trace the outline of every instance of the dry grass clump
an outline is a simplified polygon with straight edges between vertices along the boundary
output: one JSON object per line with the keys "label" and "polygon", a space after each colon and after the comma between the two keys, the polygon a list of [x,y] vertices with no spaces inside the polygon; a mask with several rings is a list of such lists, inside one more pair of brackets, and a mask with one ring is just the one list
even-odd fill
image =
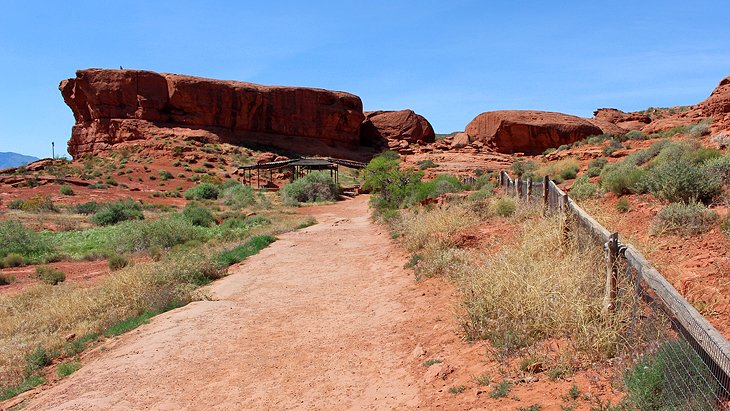
{"label": "dry grass clump", "polygon": [[402,213],[401,221],[404,244],[409,251],[416,252],[423,250],[427,252],[446,249],[454,246],[453,235],[479,222],[477,214],[465,202],[440,206],[429,211],[417,209]]}
{"label": "dry grass clump", "polygon": [[577,349],[599,358],[612,357],[621,338],[620,322],[615,317],[609,318],[601,316],[605,270],[599,247],[592,253],[587,249],[579,253],[574,244],[562,240],[562,219],[554,218],[530,222],[526,227],[517,246],[500,252],[493,256],[482,260],[479,264],[462,268],[456,280],[464,296],[462,325],[469,339],[489,339],[496,347],[507,351],[528,346],[549,338],[569,338]]}

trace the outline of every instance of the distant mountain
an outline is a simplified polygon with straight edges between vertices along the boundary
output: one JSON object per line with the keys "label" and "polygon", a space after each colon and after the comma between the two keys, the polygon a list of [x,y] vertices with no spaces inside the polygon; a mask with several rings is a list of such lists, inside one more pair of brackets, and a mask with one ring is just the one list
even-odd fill
{"label": "distant mountain", "polygon": [[37,160],[39,159],[32,156],[28,156],[16,153],[10,152],[0,152],[0,169],[2,169],[21,166]]}

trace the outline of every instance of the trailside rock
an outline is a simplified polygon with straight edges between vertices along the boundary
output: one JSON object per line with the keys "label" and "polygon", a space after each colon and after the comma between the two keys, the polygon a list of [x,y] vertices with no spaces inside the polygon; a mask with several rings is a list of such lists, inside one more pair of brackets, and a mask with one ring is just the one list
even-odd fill
{"label": "trailside rock", "polygon": [[586,119],[561,113],[523,110],[503,110],[483,113],[474,118],[467,126],[465,131],[468,135],[471,141],[480,141],[498,152],[505,153],[521,152],[527,154],[538,154],[549,148],[572,143],[592,135],[602,134],[602,130]]}
{"label": "trailside rock", "polygon": [[360,127],[364,117],[360,98],[349,93],[312,88],[269,86],[233,81],[216,80],[175,74],[164,74],[138,70],[87,69],[77,71],[75,78],[62,81],[59,87],[65,101],[72,110],[76,121],[68,145],[68,152],[75,158],[107,149],[121,142],[154,138],[192,139],[203,141],[218,141],[236,144],[244,141],[271,145],[304,153],[336,147],[355,148],[360,145]]}
{"label": "trailside rock", "polygon": [[420,142],[430,143],[435,141],[435,134],[433,128],[426,118],[408,109],[409,110],[389,111],[377,111],[365,112],[365,119],[362,124],[361,129],[361,144],[374,147],[382,147],[386,146],[389,140],[404,140],[410,143],[415,143]]}

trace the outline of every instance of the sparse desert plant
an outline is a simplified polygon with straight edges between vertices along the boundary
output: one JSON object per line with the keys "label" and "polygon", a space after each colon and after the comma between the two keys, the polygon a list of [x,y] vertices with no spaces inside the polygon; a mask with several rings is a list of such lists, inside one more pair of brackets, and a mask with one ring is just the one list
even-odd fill
{"label": "sparse desert plant", "polygon": [[456,385],[458,386],[453,386],[449,387],[448,392],[452,394],[459,394],[464,392],[466,388],[464,385]]}
{"label": "sparse desert plant", "polygon": [[60,188],[60,193],[63,195],[69,196],[73,196],[75,194],[74,191],[70,185],[62,185]]}
{"label": "sparse desert plant", "polygon": [[0,286],[5,285],[11,284],[12,283],[16,280],[14,276],[0,272]]}
{"label": "sparse desert plant", "polygon": [[255,203],[255,197],[253,188],[251,186],[245,185],[235,182],[234,186],[224,187],[221,196],[224,204],[234,210],[237,210],[251,205]]}
{"label": "sparse desert plant", "polygon": [[24,201],[21,206],[21,210],[28,212],[57,212],[58,210],[53,203],[50,196],[38,194]]}
{"label": "sparse desert plant", "polygon": [[646,171],[637,167],[633,163],[623,162],[606,166],[601,173],[601,186],[605,191],[609,191],[619,195],[634,193],[640,193],[644,189],[639,185]]}
{"label": "sparse desert plant", "polygon": [[621,213],[625,213],[629,211],[630,211],[630,204],[628,199],[624,198],[620,198],[617,202],[616,206],[616,210],[620,212]]}
{"label": "sparse desert plant", "polygon": [[69,361],[58,364],[57,369],[56,369],[58,377],[62,378],[72,374],[81,368],[81,363],[77,360],[72,360],[74,361]]}
{"label": "sparse desert plant", "polygon": [[490,394],[490,398],[501,398],[505,397],[510,394],[511,389],[511,385],[508,381],[504,380],[495,386],[493,390]]}
{"label": "sparse desert plant", "polygon": [[673,203],[666,206],[656,215],[651,227],[651,233],[656,234],[669,233],[683,235],[696,235],[706,232],[718,222],[719,216],[715,211],[707,209],[702,203],[690,202],[692,203]]}
{"label": "sparse desert plant", "polygon": [[590,161],[588,167],[591,168],[596,168],[600,170],[602,170],[608,163],[607,159],[604,157],[599,157]]}
{"label": "sparse desert plant", "polygon": [[488,386],[491,382],[491,376],[487,373],[483,373],[473,377],[474,381],[478,384],[482,386]]}
{"label": "sparse desert plant", "polygon": [[168,180],[173,179],[174,177],[172,173],[166,170],[160,170],[158,173],[161,180],[165,181]]}
{"label": "sparse desert plant", "polygon": [[219,187],[211,183],[203,182],[185,191],[184,197],[189,200],[208,200],[217,199],[220,193]]}
{"label": "sparse desert plant", "polygon": [[582,176],[577,179],[571,187],[569,194],[572,198],[579,201],[584,200],[595,197],[599,194],[599,187],[595,184],[591,183],[587,176]]}
{"label": "sparse desert plant", "polygon": [[652,168],[647,175],[647,183],[650,192],[659,198],[665,199],[671,202],[688,202],[699,201],[708,204],[722,192],[722,182],[719,176],[710,172],[706,169],[683,159],[673,161],[665,161]]}
{"label": "sparse desert plant", "polygon": [[699,138],[710,133],[710,127],[708,123],[700,122],[701,123],[694,124],[688,127],[687,133],[688,133],[690,137]]}
{"label": "sparse desert plant", "polygon": [[15,200],[11,200],[8,204],[8,208],[11,209],[18,210],[22,209],[24,202],[24,200],[20,199],[13,199]]}
{"label": "sparse desert plant", "polygon": [[704,162],[702,166],[706,174],[717,176],[721,180],[724,185],[730,185],[730,153],[723,156],[711,159]]}
{"label": "sparse desert plant", "polygon": [[92,223],[104,226],[113,225],[123,221],[134,220],[141,220],[145,218],[142,212],[142,205],[138,202],[130,198],[128,199],[106,204],[97,209],[97,210],[91,219]]}
{"label": "sparse desert plant", "polygon": [[304,176],[285,186],[282,191],[282,197],[285,204],[290,205],[294,205],[305,202],[326,201],[336,201],[339,196],[339,189],[334,181],[330,176],[320,172],[312,172]]}
{"label": "sparse desert plant", "polygon": [[514,214],[517,208],[516,202],[511,198],[507,197],[503,197],[498,199],[494,203],[494,209],[496,214],[501,217],[508,217]]}
{"label": "sparse desert plant", "polygon": [[423,361],[422,365],[425,367],[429,367],[433,365],[438,364],[442,362],[442,360],[437,358],[433,358],[431,359],[430,359]]}
{"label": "sparse desert plant", "polygon": [[36,261],[53,252],[48,240],[36,232],[27,228],[17,220],[0,221],[0,258],[4,258],[10,254],[17,254],[23,256],[26,260]]}
{"label": "sparse desert plant", "polygon": [[424,170],[430,168],[434,168],[438,167],[438,164],[429,159],[425,159],[427,160],[420,160],[418,163],[418,167],[420,170]]}
{"label": "sparse desert plant", "polygon": [[114,254],[109,257],[108,264],[110,271],[116,271],[129,266],[130,262],[129,258],[122,255]]}
{"label": "sparse desert plant", "polygon": [[535,163],[531,160],[519,160],[511,164],[511,169],[516,176],[521,177],[527,178],[532,176],[537,167]]}
{"label": "sparse desert plant", "polygon": [[15,253],[8,253],[2,260],[2,265],[5,267],[19,267],[25,265],[25,259],[22,255]]}
{"label": "sparse desert plant", "polygon": [[64,281],[66,277],[64,272],[60,270],[53,267],[47,266],[38,266],[35,271],[35,277],[45,283],[51,285],[56,285]]}
{"label": "sparse desert plant", "polygon": [[716,144],[721,148],[730,148],[730,137],[727,132],[723,131],[716,134],[712,136],[710,141],[715,144]]}
{"label": "sparse desert plant", "polygon": [[604,156],[609,156],[611,155],[620,149],[624,148],[624,147],[620,142],[613,140],[612,140],[609,145],[604,148],[602,152]]}

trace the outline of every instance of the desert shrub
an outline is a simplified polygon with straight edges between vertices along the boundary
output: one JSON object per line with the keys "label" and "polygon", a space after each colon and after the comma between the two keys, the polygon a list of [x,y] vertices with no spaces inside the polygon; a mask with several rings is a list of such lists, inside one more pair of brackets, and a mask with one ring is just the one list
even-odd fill
{"label": "desert shrub", "polygon": [[221,197],[225,205],[234,210],[237,210],[252,205],[255,201],[254,191],[252,187],[247,185],[243,185],[234,181],[232,185],[226,186],[224,183],[222,194],[221,192]]}
{"label": "desert shrub", "polygon": [[420,160],[418,163],[418,167],[420,170],[424,170],[430,168],[434,168],[438,167],[438,164],[429,159],[425,159],[427,160]]}
{"label": "desert shrub", "polygon": [[626,140],[645,140],[648,138],[646,134],[638,130],[631,130],[623,135],[623,139]]}
{"label": "desert shrub", "polygon": [[615,140],[612,140],[609,145],[604,148],[602,152],[604,156],[609,156],[620,149],[624,147],[621,143]]}
{"label": "desert shrub", "polygon": [[158,173],[160,177],[161,180],[165,181],[170,179],[174,179],[174,177],[172,173],[168,171],[164,170],[160,170]]}
{"label": "desert shrub", "polygon": [[574,179],[577,177],[578,167],[571,166],[563,169],[560,172],[560,178],[564,180]]}
{"label": "desert shrub", "polygon": [[627,162],[623,162],[615,164],[608,165],[604,168],[601,174],[601,186],[605,191],[609,191],[618,195],[643,192],[643,187],[639,184],[644,176],[645,171],[636,167],[633,163]]}
{"label": "desert shrub", "polygon": [[543,176],[547,176],[557,181],[562,182],[560,175],[564,170],[579,170],[579,165],[578,161],[572,158],[568,158],[559,161],[546,164],[540,167],[534,171],[534,178],[542,178]]}
{"label": "desert shrub", "polygon": [[42,256],[47,255],[52,252],[52,248],[47,240],[37,232],[27,228],[20,222],[15,220],[0,221],[0,258],[4,258],[10,254],[19,254],[28,260],[35,261],[39,260]]}
{"label": "desert shrub", "polygon": [[339,190],[336,183],[329,175],[319,172],[312,172],[304,176],[285,186],[282,191],[282,195],[284,203],[290,205],[295,205],[302,202],[329,201],[334,201],[338,199],[339,195]]}
{"label": "desert shrub", "polygon": [[427,198],[435,198],[443,194],[463,191],[464,186],[456,176],[446,174],[442,174],[437,176],[432,180],[417,185],[408,202],[410,205],[424,200]]}
{"label": "desert shrub", "polygon": [[503,197],[496,200],[494,204],[494,210],[497,215],[503,217],[508,217],[515,213],[517,207],[515,201],[511,198],[507,197]]}
{"label": "desert shrub", "polygon": [[632,163],[638,166],[646,163],[650,160],[657,156],[663,149],[673,143],[669,140],[664,139],[657,142],[653,144],[650,148],[638,151],[627,156],[624,161]]}
{"label": "desert shrub", "polygon": [[195,203],[191,202],[186,205],[183,211],[183,215],[185,219],[195,226],[208,227],[216,221],[215,218],[210,210]]}
{"label": "desert shrub", "polygon": [[602,169],[594,167],[591,168],[590,168],[586,171],[586,175],[589,177],[596,177],[600,175],[602,170]]}
{"label": "desert shrub", "polygon": [[118,254],[114,254],[109,257],[108,264],[110,271],[116,271],[126,267],[130,264],[130,260],[126,257]]}
{"label": "desert shrub", "polygon": [[577,178],[570,190],[569,195],[576,200],[583,200],[595,197],[599,192],[599,187],[595,184],[591,183],[587,176],[582,176]]}
{"label": "desert shrub", "polygon": [[629,200],[625,198],[622,198],[617,201],[616,208],[616,210],[620,212],[621,213],[625,213],[629,211],[630,211],[630,205]]}
{"label": "desert shrub", "polygon": [[604,157],[599,157],[590,161],[588,165],[588,168],[596,168],[600,170],[602,170],[608,163],[607,159]]}
{"label": "desert shrub", "polygon": [[220,193],[218,186],[207,182],[203,182],[185,191],[184,197],[189,200],[196,200],[217,199]]}
{"label": "desert shrub", "polygon": [[50,196],[38,194],[26,200],[22,203],[21,210],[29,212],[56,212],[58,211],[51,199]]}
{"label": "desert shrub", "polygon": [[623,378],[628,394],[622,402],[632,409],[643,410],[677,410],[681,409],[704,410],[708,411],[717,409],[713,401],[718,388],[714,383],[707,383],[715,381],[710,371],[702,360],[688,344],[681,340],[667,341],[658,348],[656,352],[643,358],[640,362],[626,371]]}
{"label": "desert shrub", "polygon": [[658,213],[652,223],[651,230],[653,234],[669,233],[683,235],[696,235],[706,232],[718,222],[719,218],[718,214],[714,211],[707,209],[703,204],[694,202],[688,203],[673,203],[666,206]]}
{"label": "desert shrub", "polygon": [[116,224],[123,221],[134,220],[141,220],[145,218],[142,212],[142,205],[138,202],[128,197],[128,199],[106,204],[100,207],[92,217],[90,221],[94,224],[104,226]]}
{"label": "desert shrub", "polygon": [[599,144],[603,142],[612,138],[612,135],[607,133],[603,133],[603,134],[592,136],[587,137],[586,139],[586,143],[589,144]]}
{"label": "desert shrub", "polygon": [[709,124],[704,122],[700,122],[702,123],[694,124],[688,127],[687,132],[690,137],[699,138],[705,135],[709,134],[710,130]]}
{"label": "desert shrub", "polygon": [[712,136],[710,141],[716,144],[721,148],[730,148],[730,137],[729,137],[727,132],[723,131],[718,133],[713,136]]}
{"label": "desert shrub", "polygon": [[8,208],[10,209],[21,210],[24,203],[24,200],[20,199],[13,199],[15,200],[11,200],[8,204]]}
{"label": "desert shrub", "polygon": [[56,285],[61,282],[65,281],[65,273],[58,269],[48,266],[40,266],[36,268],[35,277],[45,283],[51,285]]}
{"label": "desert shrub", "polygon": [[511,169],[513,173],[519,177],[523,177],[527,178],[532,176],[533,171],[535,171],[537,167],[535,163],[531,160],[519,160],[511,164]]}
{"label": "desert shrub", "polygon": [[371,205],[377,210],[381,210],[389,208],[398,208],[408,205],[407,201],[414,201],[417,197],[413,195],[422,183],[423,173],[410,169],[401,170],[399,157],[391,152],[385,152],[371,160],[361,173],[364,189],[369,190],[375,194],[370,201]]}
{"label": "desert shrub", "polygon": [[562,151],[566,150],[570,148],[570,145],[565,144],[560,146],[555,150],[558,151]]}
{"label": "desert shrub", "polygon": [[211,163],[207,162],[203,162],[202,165],[207,168],[214,168],[214,165]]}
{"label": "desert shrub", "polygon": [[722,192],[722,181],[718,175],[710,173],[706,168],[700,167],[685,159],[681,159],[662,162],[651,169],[646,177],[646,183],[650,192],[659,198],[665,199],[671,202],[681,202],[700,201],[706,204],[710,202]]}
{"label": "desert shrub", "polygon": [[192,240],[199,241],[204,241],[208,239],[209,235],[204,228],[194,226],[183,217],[178,216],[174,217],[161,219],[150,222],[131,221],[123,223],[118,233],[112,246],[116,251],[121,253],[128,252],[137,252],[147,250],[153,247],[158,247],[162,249],[167,249],[176,245],[185,243]]}
{"label": "desert shrub", "polygon": [[261,250],[277,240],[275,237],[268,235],[262,235],[253,237],[244,243],[230,250],[225,251],[219,254],[215,259],[225,266],[229,266],[242,261],[248,257],[256,254]]}
{"label": "desert shrub", "polygon": [[703,163],[703,167],[707,174],[714,175],[720,178],[722,182],[726,185],[730,184],[730,153],[724,155],[720,157],[714,158],[708,160]]}
{"label": "desert shrub", "polygon": [[2,260],[2,265],[5,267],[19,267],[25,265],[25,259],[22,255],[15,253],[8,253]]}
{"label": "desert shrub", "polygon": [[69,185],[62,185],[60,188],[60,193],[63,195],[69,196],[73,196],[75,194],[71,186]]}
{"label": "desert shrub", "polygon": [[427,212],[419,213],[408,211],[402,213],[401,218],[403,229],[403,243],[411,253],[427,255],[436,250],[448,249],[454,247],[453,235],[466,228],[478,222],[478,217],[470,208],[460,205],[444,205]]}
{"label": "desert shrub", "polygon": [[5,274],[1,272],[0,273],[0,286],[5,285],[7,285],[12,283],[15,281],[15,277],[11,275]]}

